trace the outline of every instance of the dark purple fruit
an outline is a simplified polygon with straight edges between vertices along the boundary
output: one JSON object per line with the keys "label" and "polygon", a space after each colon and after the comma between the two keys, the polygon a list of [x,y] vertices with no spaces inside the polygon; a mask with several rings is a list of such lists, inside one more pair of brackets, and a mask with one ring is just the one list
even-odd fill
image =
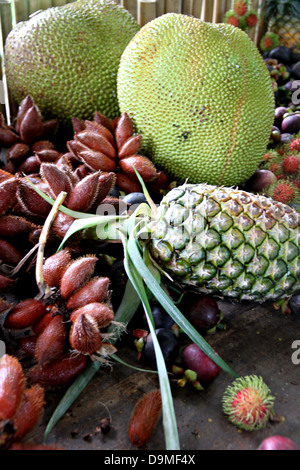
{"label": "dark purple fruit", "polygon": [[292,49],[291,54],[291,64],[295,64],[295,63],[300,61],[300,49],[298,48],[294,48],[296,49]]}
{"label": "dark purple fruit", "polygon": [[292,77],[298,80],[300,79],[300,59],[298,62],[294,64],[291,70],[291,73]]}
{"label": "dark purple fruit", "polygon": [[184,296],[179,306],[179,308],[182,313],[189,321],[193,325],[196,330],[200,332],[204,332],[212,328],[217,325],[220,320],[220,311],[217,303],[213,297],[203,295],[194,293],[189,293]]}
{"label": "dark purple fruit", "polygon": [[274,125],[278,128],[280,129],[281,128],[282,118],[283,120],[283,115],[287,112],[287,108],[282,106],[275,108],[274,117]]}
{"label": "dark purple fruit", "polygon": [[[175,334],[171,330],[163,328],[156,329],[157,338],[161,348],[162,353],[166,363],[166,365],[170,365],[175,359],[178,353],[179,347],[179,343],[177,338]],[[152,336],[153,335],[149,334],[146,339],[141,355],[141,361],[146,364],[152,367],[152,368],[156,368],[156,359]]]}
{"label": "dark purple fruit", "polygon": [[284,84],[284,89],[290,92],[293,92],[299,90],[300,88],[299,82],[294,80],[290,80]]}
{"label": "dark purple fruit", "polygon": [[273,184],[277,182],[277,179],[274,173],[269,170],[265,169],[259,169],[255,171],[255,172],[245,184],[245,190],[256,193],[256,192],[260,192],[268,188]]}
{"label": "dark purple fruit", "polygon": [[300,450],[300,449],[296,443],[290,439],[286,437],[278,435],[274,435],[267,438],[262,441],[257,450]]}
{"label": "dark purple fruit", "polygon": [[115,197],[119,198],[121,194],[120,195],[120,191],[116,185],[114,186],[113,186],[109,192],[109,196]]}
{"label": "dark purple fruit", "polygon": [[174,325],[174,320],[170,316],[159,304],[152,306],[152,313],[154,322],[156,329],[160,328],[171,329]]}
{"label": "dark purple fruit", "polygon": [[117,298],[118,299],[122,296],[126,286],[128,278],[125,270],[123,260],[117,260],[112,264],[109,277],[110,277],[112,287],[113,299]]}
{"label": "dark purple fruit", "polygon": [[300,114],[292,113],[283,119],[281,127],[283,133],[287,133],[294,134],[298,133],[300,130]]}
{"label": "dark purple fruit", "polygon": [[281,136],[281,144],[285,144],[291,142],[289,141],[293,140],[293,135],[289,133],[282,133]]}
{"label": "dark purple fruit", "polygon": [[300,294],[295,294],[297,295],[292,296],[289,302],[289,305],[293,313],[300,314]]}
{"label": "dark purple fruit", "polygon": [[277,46],[277,47],[271,50],[269,54],[269,58],[276,59],[279,63],[288,64],[289,64],[291,57],[291,50],[285,46]]}
{"label": "dark purple fruit", "polygon": [[131,206],[132,205],[144,203],[147,203],[147,200],[144,194],[140,192],[134,192],[126,195],[123,199],[123,201],[127,203]]}
{"label": "dark purple fruit", "polygon": [[270,143],[275,143],[275,144],[280,142],[281,138],[281,132],[279,128],[275,126],[273,126],[270,136]]}
{"label": "dark purple fruit", "polygon": [[183,350],[182,356],[182,360],[185,365],[187,369],[190,369],[196,372],[198,380],[202,385],[212,383],[219,374],[222,369],[200,349],[196,344],[192,343]]}

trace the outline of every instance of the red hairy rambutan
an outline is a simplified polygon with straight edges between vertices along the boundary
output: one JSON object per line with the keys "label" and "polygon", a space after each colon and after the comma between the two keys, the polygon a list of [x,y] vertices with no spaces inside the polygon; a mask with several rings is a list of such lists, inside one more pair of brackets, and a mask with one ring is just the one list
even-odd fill
{"label": "red hairy rambutan", "polygon": [[240,377],[234,380],[232,384],[226,389],[222,399],[223,412],[231,423],[242,429],[249,431],[261,429],[265,427],[267,423],[274,415],[273,407],[275,398],[272,396],[269,388],[263,381],[262,377],[253,375],[251,376]]}
{"label": "red hairy rambutan", "polygon": [[245,22],[246,26],[247,27],[251,28],[256,26],[258,21],[258,18],[256,13],[251,11],[251,13],[249,10],[249,12],[245,18]]}
{"label": "red hairy rambutan", "polygon": [[289,149],[293,151],[300,152],[300,137],[295,139],[294,139],[290,142],[289,147]]}
{"label": "red hairy rambutan", "polygon": [[285,150],[282,146],[282,148],[278,148],[277,151],[278,155],[283,156],[285,155]]}
{"label": "red hairy rambutan", "polygon": [[263,52],[271,50],[279,45],[279,39],[278,35],[272,32],[267,32],[262,38],[260,42],[260,48]]}
{"label": "red hairy rambutan", "polygon": [[233,26],[238,27],[240,26],[240,21],[238,17],[233,13],[235,12],[228,12],[228,13],[225,18],[224,22]]}
{"label": "red hairy rambutan", "polygon": [[270,186],[268,190],[268,195],[272,197],[273,200],[286,204],[293,203],[291,202],[297,203],[299,199],[299,190],[294,184],[287,180],[280,180],[275,184]]}
{"label": "red hairy rambutan", "polygon": [[296,187],[296,188],[300,189],[300,179],[296,179],[292,181],[293,183]]}
{"label": "red hairy rambutan", "polygon": [[237,16],[243,16],[247,13],[248,7],[248,2],[244,0],[237,0],[234,2],[233,9]]}
{"label": "red hairy rambutan", "polygon": [[265,38],[264,39],[263,44],[263,48],[267,50],[271,48],[273,44],[273,42],[271,38],[267,37]]}
{"label": "red hairy rambutan", "polygon": [[283,160],[281,164],[282,168],[285,173],[294,174],[295,174],[298,172],[300,164],[300,157],[299,157],[295,155],[287,155]]}
{"label": "red hairy rambutan", "polygon": [[272,163],[269,167],[268,169],[276,175],[281,171],[281,167],[279,163]]}

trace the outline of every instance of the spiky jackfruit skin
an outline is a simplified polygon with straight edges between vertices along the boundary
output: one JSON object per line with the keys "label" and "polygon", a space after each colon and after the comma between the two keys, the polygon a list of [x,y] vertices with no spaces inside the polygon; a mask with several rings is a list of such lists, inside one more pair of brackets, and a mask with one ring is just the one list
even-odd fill
{"label": "spiky jackfruit skin", "polygon": [[118,95],[121,112],[127,112],[134,122],[137,132],[142,134],[142,151],[153,160],[156,166],[166,171],[176,178],[182,179],[189,178],[189,182],[232,185],[244,182],[251,176],[260,164],[268,142],[274,119],[274,96],[268,71],[255,45],[243,31],[230,25],[205,23],[199,19],[179,14],[171,13],[162,16],[146,24],[129,43],[122,55],[118,75]]}
{"label": "spiky jackfruit skin", "polygon": [[37,14],[27,21],[18,24],[8,35],[5,46],[6,70],[9,89],[18,104],[27,95],[31,95],[44,116],[57,117],[62,124],[70,125],[72,117],[91,120],[96,110],[112,119],[119,115],[119,110],[116,92],[117,71],[121,55],[127,44],[139,29],[138,24],[130,13],[122,7],[109,0],[79,0],[60,7],[52,7]]}
{"label": "spiky jackfruit skin", "polygon": [[149,248],[153,258],[174,281],[183,287],[205,293],[242,300],[257,301],[261,302],[286,298],[300,291],[300,214],[286,205],[274,201],[270,198],[235,189],[203,184],[186,184],[170,191],[163,199],[158,209],[157,217],[150,224],[151,232]]}

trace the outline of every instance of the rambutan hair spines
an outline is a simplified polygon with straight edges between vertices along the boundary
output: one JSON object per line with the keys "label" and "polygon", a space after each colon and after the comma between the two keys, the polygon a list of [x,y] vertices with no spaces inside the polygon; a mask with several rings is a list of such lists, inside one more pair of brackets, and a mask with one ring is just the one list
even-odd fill
{"label": "rambutan hair spines", "polygon": [[269,387],[264,383],[262,378],[251,374],[250,376],[240,377],[234,380],[232,384],[226,388],[222,398],[223,411],[229,421],[241,429],[248,431],[258,430],[264,428],[269,420],[274,416],[274,402],[275,398],[271,394]]}

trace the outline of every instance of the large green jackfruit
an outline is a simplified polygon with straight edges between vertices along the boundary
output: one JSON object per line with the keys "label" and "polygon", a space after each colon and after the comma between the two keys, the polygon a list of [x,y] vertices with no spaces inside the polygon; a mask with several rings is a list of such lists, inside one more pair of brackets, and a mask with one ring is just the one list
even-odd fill
{"label": "large green jackfruit", "polygon": [[5,61],[8,84],[12,95],[18,103],[29,93],[43,114],[48,117],[58,117],[61,123],[68,124],[73,116],[84,119],[91,119],[96,110],[110,118],[115,118],[119,113],[116,91],[117,71],[121,55],[127,44],[139,29],[137,22],[127,10],[110,0],[79,0],[73,3],[58,7],[52,7],[37,14],[27,21],[19,23],[8,35],[5,46]]}
{"label": "large green jackfruit", "polygon": [[157,166],[177,178],[189,178],[189,182],[196,183],[202,182],[219,185],[235,185],[246,181],[259,166],[267,146],[274,119],[274,95],[268,70],[255,45],[243,31],[230,25],[205,23],[199,19],[179,14],[171,13],[157,18],[144,26],[129,43],[122,55],[118,75],[118,96],[121,112],[127,112],[134,122],[137,132],[142,134],[143,152],[152,159]]}

